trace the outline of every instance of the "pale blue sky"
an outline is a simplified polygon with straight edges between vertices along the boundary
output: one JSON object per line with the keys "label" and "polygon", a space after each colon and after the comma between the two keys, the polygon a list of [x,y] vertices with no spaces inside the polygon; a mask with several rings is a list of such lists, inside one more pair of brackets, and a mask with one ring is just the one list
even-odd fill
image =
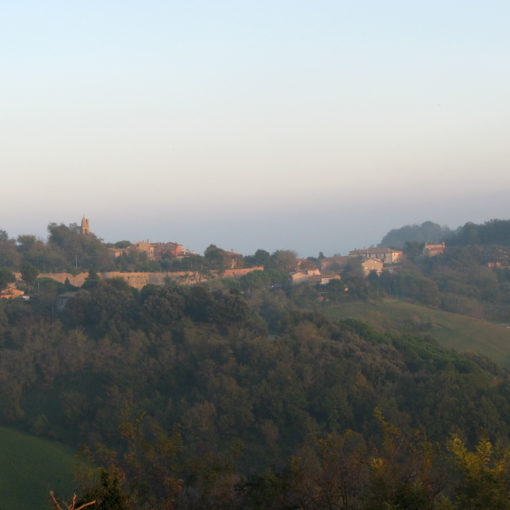
{"label": "pale blue sky", "polygon": [[30,232],[44,236],[47,223],[79,221],[83,212],[90,218],[93,232],[107,240],[129,239],[174,240],[201,251],[211,242],[246,253],[258,249],[292,248],[304,255],[340,252],[377,242],[389,228],[429,219],[454,226],[469,220],[482,221],[495,217],[509,217],[510,162],[510,2],[481,1],[207,1],[174,2],[168,1],[0,2],[0,165],[4,186],[0,207],[1,227],[13,235]]}

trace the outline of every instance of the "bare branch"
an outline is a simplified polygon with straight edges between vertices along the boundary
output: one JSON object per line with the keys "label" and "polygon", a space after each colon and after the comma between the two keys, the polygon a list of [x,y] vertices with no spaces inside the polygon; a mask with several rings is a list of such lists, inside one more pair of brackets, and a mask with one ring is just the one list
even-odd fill
{"label": "bare branch", "polygon": [[81,510],[91,505],[94,505],[96,502],[96,500],[92,500],[94,501],[91,501],[82,505],[75,509],[76,510]]}
{"label": "bare branch", "polygon": [[[59,510],[81,510],[92,505],[96,504],[96,500],[91,501],[83,504],[76,508],[75,508],[77,496],[74,492],[71,504],[69,505],[62,501],[58,501],[55,496],[53,491],[50,491],[50,495],[54,505]],[[62,504],[66,507],[62,508],[61,504]]]}
{"label": "bare branch", "polygon": [[58,510],[63,510],[58,501],[55,497],[53,491],[50,491],[50,495],[55,506]]}

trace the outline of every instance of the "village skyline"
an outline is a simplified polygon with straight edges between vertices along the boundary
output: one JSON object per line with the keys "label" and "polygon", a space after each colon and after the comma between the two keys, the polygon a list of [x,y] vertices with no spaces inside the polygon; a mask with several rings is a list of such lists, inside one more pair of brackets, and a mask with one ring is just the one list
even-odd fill
{"label": "village skyline", "polygon": [[114,212],[97,211],[97,206],[90,204],[77,213],[64,214],[56,209],[48,219],[34,215],[21,219],[12,215],[4,216],[1,228],[14,238],[20,235],[31,234],[43,240],[48,236],[47,228],[50,223],[79,224],[83,213],[92,220],[92,231],[107,244],[127,239],[133,243],[140,241],[162,242],[177,241],[192,252],[202,253],[211,243],[247,255],[261,248],[270,251],[289,249],[297,252],[300,257],[315,256],[321,251],[330,255],[347,253],[352,250],[376,246],[390,229],[431,221],[447,226],[453,230],[468,222],[481,223],[496,218],[510,218],[509,191],[501,190],[496,192],[473,194],[451,198],[440,193],[435,196],[416,200],[403,196],[398,202],[388,202],[384,197],[377,201],[369,201],[356,204],[322,204],[318,207],[287,211],[255,211],[240,220],[214,211],[208,216],[188,215],[184,221],[177,215],[163,215],[159,221],[142,213],[134,221]]}

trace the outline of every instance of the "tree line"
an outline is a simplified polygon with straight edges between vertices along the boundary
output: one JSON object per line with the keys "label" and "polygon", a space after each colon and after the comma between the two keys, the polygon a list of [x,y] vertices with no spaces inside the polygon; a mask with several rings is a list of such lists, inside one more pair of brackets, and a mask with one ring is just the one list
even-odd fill
{"label": "tree line", "polygon": [[270,270],[275,269],[289,272],[297,267],[297,255],[289,250],[277,250],[271,254],[264,250],[258,250],[252,255],[243,256],[239,254],[233,254],[212,244],[205,250],[203,255],[193,254],[177,257],[169,253],[164,253],[156,259],[149,258],[147,253],[135,249],[127,251],[118,257],[113,255],[109,248],[126,248],[132,244],[128,241],[120,241],[116,243],[105,243],[92,233],[83,236],[77,223],[68,225],[53,223],[48,225],[48,240],[44,241],[32,235],[19,235],[17,239],[9,238],[8,233],[0,229],[0,290],[13,281],[13,272],[20,271],[27,276],[27,282],[31,285],[40,272],[60,272],[64,271],[75,273],[86,271],[137,271],[150,272],[167,271],[171,272],[182,271],[194,271],[206,276],[212,271],[221,273],[232,267],[233,258],[235,255],[235,267],[248,267],[261,266]]}

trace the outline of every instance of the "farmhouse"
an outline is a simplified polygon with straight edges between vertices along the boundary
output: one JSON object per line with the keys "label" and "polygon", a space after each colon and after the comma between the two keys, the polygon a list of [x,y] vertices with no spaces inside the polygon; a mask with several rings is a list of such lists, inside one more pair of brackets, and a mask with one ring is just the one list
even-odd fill
{"label": "farmhouse", "polygon": [[370,248],[366,249],[354,250],[349,253],[349,256],[354,257],[360,257],[364,261],[371,259],[377,259],[384,264],[397,264],[402,261],[403,253],[402,251],[386,247],[378,247],[376,248]]}
{"label": "farmhouse", "polygon": [[442,254],[445,250],[446,246],[444,241],[443,243],[437,244],[433,244],[425,243],[423,251],[423,255],[429,257],[436,256]]}
{"label": "farmhouse", "polygon": [[384,264],[381,260],[373,258],[369,258],[361,263],[362,268],[364,272],[365,276],[367,276],[373,271],[374,271],[379,275],[383,272]]}

